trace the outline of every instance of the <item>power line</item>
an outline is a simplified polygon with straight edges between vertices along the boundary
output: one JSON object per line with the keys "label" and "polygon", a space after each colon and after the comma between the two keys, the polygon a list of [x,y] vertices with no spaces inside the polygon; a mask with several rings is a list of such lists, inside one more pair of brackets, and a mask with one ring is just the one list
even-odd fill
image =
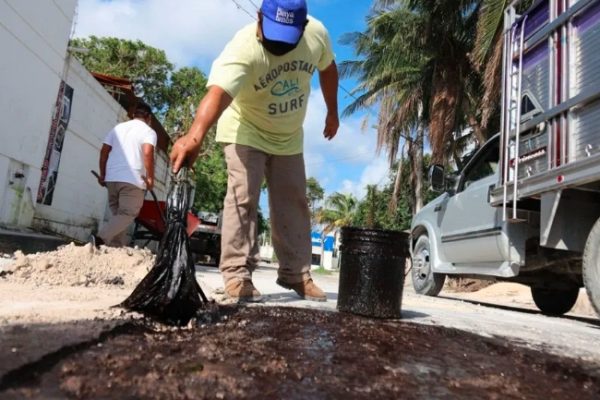
{"label": "power line", "polygon": [[236,6],[238,9],[246,13],[251,19],[256,20],[256,17],[239,3],[237,0],[231,0]]}
{"label": "power line", "polygon": [[257,3],[253,3],[255,2],[251,0],[247,0],[256,8],[254,9],[258,10],[261,8],[255,4]]}
{"label": "power line", "polygon": [[[358,99],[352,92],[347,89],[340,83],[338,83],[339,88],[351,97],[356,100],[358,100]],[[365,106],[366,111],[376,117],[378,117],[378,113],[371,108],[371,106],[367,106],[366,108]]]}

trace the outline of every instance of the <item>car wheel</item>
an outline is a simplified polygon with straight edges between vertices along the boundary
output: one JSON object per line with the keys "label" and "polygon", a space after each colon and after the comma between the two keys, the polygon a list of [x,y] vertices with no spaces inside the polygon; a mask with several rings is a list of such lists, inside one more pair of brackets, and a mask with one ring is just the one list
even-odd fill
{"label": "car wheel", "polygon": [[217,269],[220,265],[221,254],[220,252],[214,255],[214,264]]}
{"label": "car wheel", "polygon": [[579,293],[579,288],[575,287],[568,289],[552,289],[531,287],[531,291],[534,302],[544,315],[559,316],[564,314],[571,310],[577,300]]}
{"label": "car wheel", "polygon": [[588,296],[597,314],[600,315],[600,232],[600,218],[594,225],[589,234],[584,251],[583,256],[582,268],[583,280]]}
{"label": "car wheel", "polygon": [[427,235],[421,235],[414,246],[412,258],[412,270],[411,275],[414,289],[416,293],[429,296],[437,296],[442,289],[445,279],[445,274],[434,273],[432,269],[430,241]]}

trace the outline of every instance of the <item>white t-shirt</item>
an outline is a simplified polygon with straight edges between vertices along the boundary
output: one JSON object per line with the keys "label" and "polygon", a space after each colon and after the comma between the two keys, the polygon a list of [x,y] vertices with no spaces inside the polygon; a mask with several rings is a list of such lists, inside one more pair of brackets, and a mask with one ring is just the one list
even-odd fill
{"label": "white t-shirt", "polygon": [[149,144],[156,147],[157,136],[155,131],[144,122],[137,119],[135,119],[119,124],[108,133],[103,143],[112,147],[107,161],[105,182],[126,182],[137,186],[141,188],[145,188],[145,184],[142,178],[145,174],[145,169],[143,161],[143,144]]}

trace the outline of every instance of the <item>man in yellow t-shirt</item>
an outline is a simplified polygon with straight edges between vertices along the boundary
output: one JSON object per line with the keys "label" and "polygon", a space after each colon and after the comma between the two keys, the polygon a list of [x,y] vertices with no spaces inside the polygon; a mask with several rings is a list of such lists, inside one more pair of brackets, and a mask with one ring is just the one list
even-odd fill
{"label": "man in yellow t-shirt", "polygon": [[199,105],[194,122],[188,133],[176,142],[171,153],[174,172],[178,171],[184,162],[192,163],[198,156],[202,142],[209,128],[218,120],[216,141],[223,143],[228,171],[228,186],[223,213],[221,271],[224,279],[226,296],[244,301],[261,301],[261,295],[252,283],[252,273],[258,264],[257,213],[262,180],[266,178],[268,188],[273,244],[279,263],[277,283],[282,287],[293,290],[301,297],[309,300],[326,301],[326,295],[315,285],[310,275],[311,254],[310,215],[306,197],[306,181],[303,156],[303,127],[313,72],[318,71],[321,88],[327,109],[323,136],[330,141],[336,134],[339,126],[337,98],[338,74],[328,32],[321,22],[307,15],[306,0],[264,0],[258,15],[258,21],[240,29],[213,64],[207,85],[208,92]]}

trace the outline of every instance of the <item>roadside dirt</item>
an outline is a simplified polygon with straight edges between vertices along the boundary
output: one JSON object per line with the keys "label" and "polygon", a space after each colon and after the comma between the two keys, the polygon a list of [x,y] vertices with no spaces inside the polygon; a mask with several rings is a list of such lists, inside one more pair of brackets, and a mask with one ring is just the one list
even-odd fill
{"label": "roadside dirt", "polygon": [[79,246],[72,243],[55,251],[38,253],[26,255],[19,251],[14,253],[12,262],[4,262],[1,267],[0,280],[13,283],[30,284],[41,286],[83,286],[104,287],[111,286],[134,287],[145,275],[152,266],[154,261],[154,256],[148,249],[126,248],[112,248],[103,246],[98,250],[92,250],[91,245]]}
{"label": "roadside dirt", "polygon": [[103,247],[93,251],[89,245],[81,246],[70,244],[53,251],[25,255],[21,252],[0,256],[0,352],[0,376],[12,369],[35,360],[61,348],[97,337],[100,332],[122,324],[132,318],[120,309],[112,307],[124,300],[152,266],[155,258],[149,250],[144,249]]}
{"label": "roadside dirt", "polygon": [[[529,286],[513,283],[501,282],[490,285],[476,291],[456,291],[444,289],[440,295],[445,296],[489,304],[495,304],[507,306],[538,310],[533,301]],[[581,289],[576,303],[567,315],[590,317],[596,318],[598,317],[589,299],[585,289]]]}
{"label": "roadside dirt", "polygon": [[574,361],[508,345],[502,342],[450,329],[412,324],[399,321],[374,320],[340,313],[284,308],[249,307],[221,309],[222,322],[201,325],[188,329],[166,329],[135,323],[84,347],[66,350],[42,362],[32,364],[6,377],[1,383],[0,397],[4,399],[84,398],[89,399],[130,398],[152,399],[245,398],[278,398],[301,399],[328,398],[416,398],[537,399],[560,398],[594,399],[600,397],[600,377]]}
{"label": "roadside dirt", "polygon": [[448,276],[445,285],[444,289],[453,292],[460,292],[458,293],[467,292],[475,292],[490,286],[496,282],[493,280],[486,280],[455,277]]}

